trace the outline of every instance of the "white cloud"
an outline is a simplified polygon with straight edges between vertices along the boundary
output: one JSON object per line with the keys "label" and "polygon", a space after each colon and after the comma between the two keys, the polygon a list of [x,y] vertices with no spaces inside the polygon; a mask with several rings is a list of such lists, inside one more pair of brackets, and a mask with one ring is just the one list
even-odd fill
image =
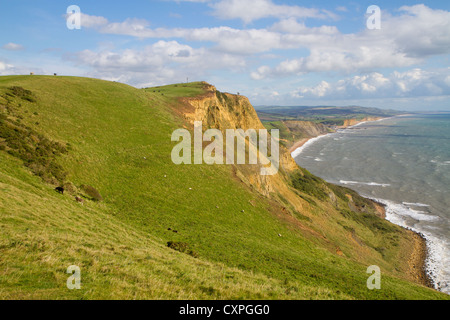
{"label": "white cloud", "polygon": [[13,65],[9,64],[5,63],[7,62],[0,61],[0,74],[5,75],[3,74],[8,74],[8,71],[12,70],[14,67]]}
{"label": "white cloud", "polygon": [[[353,34],[343,34],[334,26],[307,27],[303,22],[298,22],[294,14],[277,22],[268,28],[256,29],[237,29],[224,26],[208,28],[150,28],[150,23],[143,19],[127,19],[122,22],[108,22],[107,18],[84,15],[82,21],[88,21],[85,28],[95,28],[102,33],[127,35],[139,38],[170,39],[182,39],[216,44],[214,49],[226,52],[247,55],[258,53],[266,53],[276,49],[288,49],[307,48],[311,52],[309,56],[289,59],[282,64],[297,64],[298,69],[290,68],[286,75],[319,71],[342,71],[346,72],[367,71],[378,68],[411,66],[431,55],[450,53],[450,12],[431,9],[423,5],[408,7],[402,7],[400,16],[394,17],[384,13],[382,30],[366,30]],[[267,0],[258,0],[263,2],[262,8],[243,11],[259,16],[259,11],[273,6],[280,7]],[[260,78],[283,75],[283,65],[279,65],[270,72],[259,75]],[[221,1],[215,5],[251,6],[247,1]]]}
{"label": "white cloud", "polygon": [[334,83],[330,83],[323,81],[314,86],[303,86],[293,92],[293,96],[297,97],[313,99],[323,98],[332,99],[338,99],[387,98],[416,97],[450,95],[450,85],[448,82],[450,75],[450,68],[429,71],[418,68],[415,68],[404,72],[399,72],[395,71],[387,76],[376,72],[344,78]]}
{"label": "white cloud", "polygon": [[422,4],[417,5],[400,7],[400,11],[404,13],[399,17],[392,17],[385,22],[386,35],[394,37],[398,48],[410,56],[417,57],[421,57],[439,54],[446,54],[450,53],[450,12],[441,10],[432,9]]}
{"label": "white cloud", "polygon": [[300,34],[307,35],[323,35],[321,34],[330,35],[335,35],[339,34],[338,29],[334,26],[329,26],[325,25],[318,27],[308,28],[303,22],[299,23],[297,19],[292,17],[287,19],[283,19],[276,23],[271,26],[270,30],[273,31],[296,35]]}
{"label": "white cloud", "polygon": [[252,72],[253,79],[262,79],[267,77],[295,75],[310,72],[334,71],[353,72],[370,71],[380,68],[403,67],[411,66],[421,62],[429,56],[450,53],[450,12],[430,9],[422,4],[410,7],[402,7],[400,16],[390,16],[385,13],[381,30],[367,30],[354,34],[342,34],[332,27],[308,28],[292,19],[281,21],[273,26],[273,29],[286,32],[291,30],[290,34],[285,35],[284,39],[289,38],[290,42],[305,45],[310,51],[309,56],[289,59],[270,69],[264,68],[264,73]]}
{"label": "white cloud", "polygon": [[24,47],[22,45],[10,42],[2,46],[2,47],[4,50],[13,51],[17,51],[24,50]]}
{"label": "white cloud", "polygon": [[187,45],[181,44],[176,41],[159,41],[140,50],[128,49],[120,51],[104,50],[97,52],[90,50],[85,50],[74,55],[71,58],[74,62],[91,68],[90,75],[104,79],[125,82],[139,87],[167,83],[184,81],[186,77],[193,79],[200,79],[208,72],[215,69],[238,70],[245,67],[245,61],[235,56],[224,53],[219,53],[210,51],[203,48],[193,48]]}
{"label": "white cloud", "polygon": [[247,24],[256,20],[270,17],[282,19],[283,18],[321,18],[319,19],[331,18],[335,19],[337,17],[330,12],[311,8],[306,8],[293,5],[279,5],[275,4],[270,0],[222,0],[211,5],[214,10],[213,15],[222,19],[239,19]]}
{"label": "white cloud", "polygon": [[81,22],[81,26],[85,28],[94,28],[99,26],[103,26],[107,24],[108,22],[109,21],[105,18],[101,16],[94,16],[81,13],[80,22]]}
{"label": "white cloud", "polygon": [[317,97],[322,97],[326,95],[331,89],[331,87],[329,83],[325,81],[321,81],[317,86],[308,88],[303,88],[299,89],[298,93],[302,95],[300,96],[303,97],[306,95],[311,95]]}
{"label": "white cloud", "polygon": [[[150,28],[150,24],[147,20],[141,19],[127,19],[121,22],[110,22],[102,17],[95,17],[91,20],[87,14],[86,18],[81,20],[92,21],[86,25],[82,24],[83,27],[90,28],[94,28],[101,33],[122,35],[126,35],[142,39],[147,38],[159,39],[180,38],[190,41],[206,42],[215,44],[214,50],[245,55],[268,52],[274,49],[290,49],[297,48],[312,41],[320,41],[322,35],[330,35],[339,33],[335,27],[327,26],[312,28],[308,28],[303,24],[297,23],[295,20],[289,19],[276,24],[269,29],[238,29],[225,26],[206,28],[175,28],[171,29],[163,28]],[[290,27],[297,33],[285,33]]]}
{"label": "white cloud", "polygon": [[[248,72],[248,64],[252,65],[251,78],[258,80],[300,75],[321,72],[344,78],[338,81],[322,81],[313,86],[303,86],[294,91],[293,96],[314,99],[350,99],[355,96],[364,99],[376,99],[383,97],[407,98],[413,96],[449,95],[450,75],[449,70],[430,71],[414,68],[428,57],[450,53],[450,12],[432,9],[422,5],[403,7],[393,16],[383,11],[382,30],[362,30],[356,33],[342,33],[335,26],[325,25],[309,28],[302,18],[317,18],[331,16],[328,12],[310,9],[300,12],[299,6],[279,6],[268,0],[258,0],[261,5],[251,9],[249,1],[216,1],[213,8],[216,16],[226,19],[240,19],[246,23],[265,18],[273,17],[280,20],[264,28],[235,28],[224,26],[197,28],[154,28],[149,21],[142,19],[128,19],[118,22],[111,22],[103,17],[83,15],[85,28],[92,28],[101,33],[125,35],[141,39],[155,39],[156,42],[142,49],[115,50],[110,48],[84,51],[77,54],[74,60],[84,66],[90,67],[92,71],[89,75],[139,86],[183,81],[186,77],[202,79],[213,70]],[[265,92],[273,99],[283,99],[286,88],[274,86]],[[402,72],[379,73],[380,68],[408,68],[412,69]],[[204,43],[204,47],[193,47],[188,44],[192,41]],[[283,61],[264,63],[260,61],[277,59],[284,56]]]}

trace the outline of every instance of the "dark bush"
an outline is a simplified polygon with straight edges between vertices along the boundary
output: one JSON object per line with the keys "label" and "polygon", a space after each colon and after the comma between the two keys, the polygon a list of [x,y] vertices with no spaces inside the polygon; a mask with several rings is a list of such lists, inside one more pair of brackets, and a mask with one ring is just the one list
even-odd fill
{"label": "dark bush", "polygon": [[169,241],[167,244],[168,247],[174,250],[184,253],[188,254],[196,258],[198,257],[198,254],[190,249],[188,244],[184,242],[177,242]]}
{"label": "dark bush", "polygon": [[[63,153],[67,153],[67,149],[61,144],[50,140],[39,134],[31,128],[9,118],[4,114],[0,114],[0,139],[3,140],[1,150],[6,151],[13,156],[22,160],[25,166],[29,168],[35,175],[39,176],[45,181],[51,183],[62,183],[65,179],[67,174],[60,165],[56,164],[56,157]],[[29,94],[27,90],[19,87],[12,87],[11,94],[24,95]]]}
{"label": "dark bush", "polygon": [[96,201],[103,201],[103,198],[97,190],[93,187],[89,185],[81,185],[80,188],[85,192],[87,196],[91,198],[91,200]]}
{"label": "dark bush", "polygon": [[303,173],[299,170],[294,172],[291,177],[292,186],[296,189],[304,193],[315,197],[319,199],[323,200],[327,198],[327,194],[324,190],[324,181],[308,172],[307,170],[303,169]]}
{"label": "dark bush", "polygon": [[9,87],[9,92],[7,92],[7,95],[11,96],[15,96],[27,101],[32,102],[36,102],[36,99],[32,91],[28,90],[18,86],[11,86],[13,87]]}

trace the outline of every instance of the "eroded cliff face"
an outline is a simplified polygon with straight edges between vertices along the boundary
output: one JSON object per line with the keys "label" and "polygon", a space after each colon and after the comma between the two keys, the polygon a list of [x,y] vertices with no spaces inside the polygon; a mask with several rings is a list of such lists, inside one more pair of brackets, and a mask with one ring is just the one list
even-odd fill
{"label": "eroded cliff face", "polygon": [[330,132],[330,129],[326,126],[320,123],[316,123],[309,121],[283,121],[288,128],[295,136],[299,136],[307,138],[316,137]]}
{"label": "eroded cliff face", "polygon": [[[270,206],[268,210],[279,219],[287,224],[290,229],[335,254],[356,260],[366,264],[373,264],[373,258],[381,265],[385,263],[384,258],[380,258],[377,249],[381,245],[370,243],[374,240],[364,234],[364,228],[373,228],[371,216],[384,217],[384,211],[383,207],[361,197],[355,192],[349,189],[331,185],[307,172],[296,164],[289,151],[280,144],[280,164],[278,173],[273,175],[261,175],[260,171],[261,165],[234,165],[230,166],[233,176],[262,197],[269,199]],[[258,117],[256,112],[246,97],[217,91],[215,87],[204,82],[204,94],[191,98],[182,98],[180,105],[176,112],[182,115],[186,121],[185,128],[192,129],[195,121],[202,121],[204,131],[210,128],[220,129],[225,138],[225,129],[253,129],[258,130],[264,128]],[[311,137],[329,132],[329,127],[306,122],[294,121],[288,125],[294,130]],[[350,119],[343,125],[351,126],[362,120]],[[403,275],[406,271],[403,266],[398,268]],[[355,218],[364,225],[354,225]],[[366,122],[377,118],[366,118]],[[387,267],[393,262],[386,262]],[[349,228],[348,223],[354,226]]]}
{"label": "eroded cliff face", "polygon": [[246,97],[227,93],[220,93],[213,85],[205,84],[206,93],[198,97],[185,99],[194,108],[185,114],[186,119],[192,123],[195,121],[202,121],[204,126],[211,128],[216,128],[221,130],[228,129],[254,129],[256,130],[264,128],[257,115],[255,110]]}
{"label": "eroded cliff face", "polygon": [[348,119],[344,120],[344,124],[341,126],[336,127],[338,128],[345,128],[356,125],[357,124],[363,122],[370,121],[374,121],[382,119],[381,117],[366,117],[362,119]]}
{"label": "eroded cliff face", "polygon": [[[252,129],[256,130],[265,129],[258,117],[256,112],[248,99],[244,96],[220,92],[213,86],[205,83],[205,94],[194,98],[186,98],[184,102],[188,103],[191,107],[185,112],[184,117],[191,125],[196,121],[202,121],[204,130],[211,128],[220,129],[225,134],[225,129],[241,129],[245,131]],[[236,176],[250,187],[255,189],[264,195],[269,196],[275,190],[286,189],[286,183],[281,175],[299,168],[291,156],[288,150],[280,146],[280,162],[279,173],[274,175],[260,175],[261,165],[240,165],[234,167],[234,172]]]}

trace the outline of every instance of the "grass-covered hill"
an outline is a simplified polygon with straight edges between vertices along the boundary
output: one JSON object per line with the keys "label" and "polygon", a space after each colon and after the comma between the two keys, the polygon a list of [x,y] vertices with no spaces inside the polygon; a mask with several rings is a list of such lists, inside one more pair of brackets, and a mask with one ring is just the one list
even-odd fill
{"label": "grass-covered hill", "polygon": [[[192,126],[184,115],[190,110],[186,98],[205,95],[206,85],[202,83],[182,84],[141,90],[122,84],[86,78],[33,76],[0,76],[0,299],[437,299],[449,297],[412,281],[410,261],[412,234],[374,215],[369,203],[350,190],[329,185],[301,169],[280,171],[280,181],[286,181],[285,194],[273,189],[265,195],[252,188],[238,177],[234,167],[223,165],[174,165],[171,160],[172,147],[171,134],[175,129]],[[379,265],[382,271],[382,290],[367,290],[368,265]],[[81,290],[68,290],[66,268],[75,264],[81,268]],[[64,195],[54,191],[57,186],[65,186]],[[84,200],[84,205],[74,200],[76,195]],[[288,198],[287,194],[296,194],[296,199]],[[228,104],[232,113],[233,104]]]}

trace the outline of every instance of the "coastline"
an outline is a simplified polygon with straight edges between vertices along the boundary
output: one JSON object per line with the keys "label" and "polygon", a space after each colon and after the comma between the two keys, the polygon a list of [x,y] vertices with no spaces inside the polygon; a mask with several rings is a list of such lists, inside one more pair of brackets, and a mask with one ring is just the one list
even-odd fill
{"label": "coastline", "polygon": [[408,268],[407,274],[410,279],[411,280],[417,283],[435,290],[437,290],[430,272],[427,268],[427,263],[430,255],[429,252],[428,241],[424,234],[420,232],[402,225],[396,224],[387,218],[387,210],[388,204],[384,203],[378,199],[373,198],[361,195],[374,203],[376,210],[381,213],[380,217],[391,222],[401,227],[411,234],[413,241],[412,250],[407,260]]}
{"label": "coastline", "polygon": [[289,151],[291,154],[297,149],[301,147],[308,141],[314,137],[310,137],[312,138],[304,138],[294,143],[292,147],[289,150]]}
{"label": "coastline", "polygon": [[305,138],[303,138],[298,141],[294,142],[294,144],[290,147],[289,151],[292,155],[296,150],[302,147],[311,140],[326,136],[337,132],[337,130],[341,130],[359,126],[365,123],[369,122],[373,122],[377,121],[392,118],[390,117],[385,118],[379,117],[368,117],[370,118],[365,118],[361,120],[357,120],[351,119],[347,121],[341,126],[337,126],[335,130],[332,132],[327,133],[322,135]]}
{"label": "coastline", "polygon": [[[429,270],[427,270],[427,263],[429,256],[429,250],[426,238],[419,232],[400,225],[398,225],[412,234],[413,242],[412,251],[408,259],[408,277],[415,282],[422,285],[436,290]],[[294,143],[294,144],[289,150],[289,151],[294,159],[302,152],[304,147],[309,143],[311,143],[323,137],[338,132],[336,131],[314,137],[304,138]],[[381,218],[386,219],[386,209],[387,205],[380,201],[378,201],[369,197],[365,197],[374,203],[376,209],[379,213]],[[368,122],[373,122],[392,118],[388,117],[389,118],[364,119],[351,124],[351,125],[337,127],[337,129],[345,129],[361,125]]]}
{"label": "coastline", "polygon": [[426,240],[422,234],[410,229],[406,229],[412,233],[414,241],[413,250],[408,261],[409,269],[409,275],[414,281],[423,285],[430,288],[435,289],[433,282],[429,274],[426,269],[426,263],[428,256],[428,249]]}

